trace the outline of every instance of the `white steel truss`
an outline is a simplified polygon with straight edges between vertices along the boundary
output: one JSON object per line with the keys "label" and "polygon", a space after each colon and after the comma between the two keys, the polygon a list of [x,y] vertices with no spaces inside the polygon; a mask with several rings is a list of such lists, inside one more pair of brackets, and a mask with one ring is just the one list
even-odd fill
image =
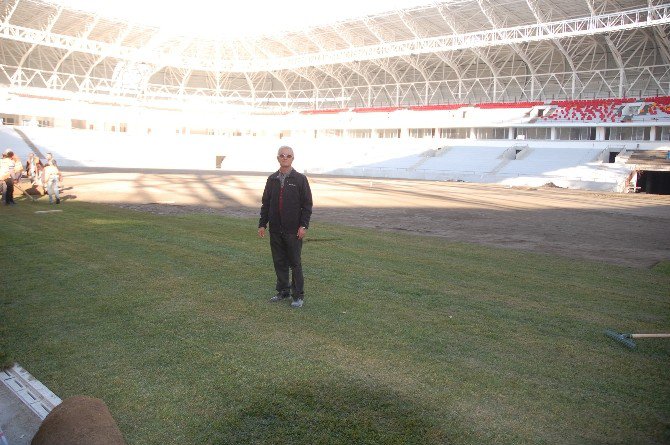
{"label": "white steel truss", "polygon": [[81,38],[55,34],[48,30],[37,30],[11,24],[0,21],[0,38],[71,51],[76,51],[95,55],[156,65],[165,65],[178,68],[208,71],[221,71],[245,73],[273,71],[306,67],[337,64],[439,52],[448,52],[476,48],[519,44],[533,41],[554,40],[670,24],[670,4],[590,16],[575,19],[451,35],[377,44],[331,51],[322,51],[306,54],[296,54],[291,56],[230,60],[201,59],[159,51],[153,48],[131,48],[118,43],[108,43]]}
{"label": "white steel truss", "polygon": [[[240,103],[256,106],[280,106],[288,108],[314,108],[424,105],[428,104],[634,96],[670,95],[670,4],[641,0],[599,1],[597,8],[592,0],[510,0],[506,6],[490,0],[467,0],[456,2],[437,2],[431,7],[400,11],[273,38],[219,42],[179,38],[158,30],[92,16],[75,23],[61,7],[32,19],[40,0],[9,0],[0,21],[0,82],[14,91],[39,88],[45,96],[99,95],[111,100],[204,100],[214,103]],[[578,10],[580,17],[561,17],[561,10]]]}

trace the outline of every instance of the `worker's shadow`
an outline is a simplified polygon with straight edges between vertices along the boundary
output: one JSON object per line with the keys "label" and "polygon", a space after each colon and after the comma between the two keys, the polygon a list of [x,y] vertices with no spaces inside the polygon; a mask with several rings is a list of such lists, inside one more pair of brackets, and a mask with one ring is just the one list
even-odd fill
{"label": "worker's shadow", "polygon": [[449,443],[448,432],[430,420],[426,414],[427,408],[419,406],[398,392],[382,385],[376,385],[368,382],[344,379],[325,382],[312,380],[288,381],[284,384],[276,382],[256,392],[256,396],[240,409],[234,417],[225,422],[208,419],[209,426],[220,430],[216,433],[222,437],[239,437],[254,438],[247,443],[332,443],[352,444],[372,442],[382,444],[393,443],[430,445]]}

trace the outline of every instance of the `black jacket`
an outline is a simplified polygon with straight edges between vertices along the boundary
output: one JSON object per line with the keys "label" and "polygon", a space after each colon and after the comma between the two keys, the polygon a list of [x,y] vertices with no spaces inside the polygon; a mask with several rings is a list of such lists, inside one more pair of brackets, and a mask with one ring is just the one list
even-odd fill
{"label": "black jacket", "polygon": [[299,227],[308,228],[312,211],[312,199],[311,190],[307,178],[302,174],[293,169],[285,179],[282,201],[282,210],[280,215],[279,206],[279,200],[281,189],[278,171],[268,177],[266,183],[262,198],[262,205],[260,213],[259,227],[266,227],[269,221],[270,232],[296,233]]}

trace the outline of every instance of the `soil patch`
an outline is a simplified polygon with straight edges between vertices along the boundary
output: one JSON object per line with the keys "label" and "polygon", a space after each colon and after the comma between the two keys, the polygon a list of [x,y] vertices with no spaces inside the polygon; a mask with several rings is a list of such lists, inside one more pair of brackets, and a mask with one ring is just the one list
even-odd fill
{"label": "soil patch", "polygon": [[[600,261],[634,267],[650,268],[659,261],[670,260],[670,196],[595,192],[548,187],[522,189],[486,184],[310,176],[314,200],[313,226],[322,222],[439,237],[457,242],[474,243]],[[266,174],[236,174],[228,172],[182,172],[178,174],[123,172],[115,170],[111,172],[67,172],[66,183],[75,191],[77,200],[108,203],[135,210],[167,215],[203,213],[255,219],[258,215]]]}

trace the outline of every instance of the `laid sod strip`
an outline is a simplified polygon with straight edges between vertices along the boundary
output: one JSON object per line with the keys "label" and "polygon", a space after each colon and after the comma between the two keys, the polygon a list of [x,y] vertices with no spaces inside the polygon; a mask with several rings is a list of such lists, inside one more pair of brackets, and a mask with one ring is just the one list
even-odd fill
{"label": "laid sod strip", "polygon": [[17,207],[1,215],[0,244],[3,256],[0,278],[0,358],[18,362],[62,399],[81,393],[103,399],[130,444],[196,443],[201,444],[341,444],[500,444],[669,443],[670,342],[645,342],[632,351],[602,334],[614,326],[628,332],[665,332],[670,326],[670,276],[666,273],[460,243],[449,243],[439,239],[313,223],[303,250],[307,298],[302,310],[291,309],[288,303],[269,304],[274,278],[268,241],[256,237],[256,221],[207,215],[165,216],[121,209],[116,207],[73,202],[55,219],[32,213],[47,203]]}

